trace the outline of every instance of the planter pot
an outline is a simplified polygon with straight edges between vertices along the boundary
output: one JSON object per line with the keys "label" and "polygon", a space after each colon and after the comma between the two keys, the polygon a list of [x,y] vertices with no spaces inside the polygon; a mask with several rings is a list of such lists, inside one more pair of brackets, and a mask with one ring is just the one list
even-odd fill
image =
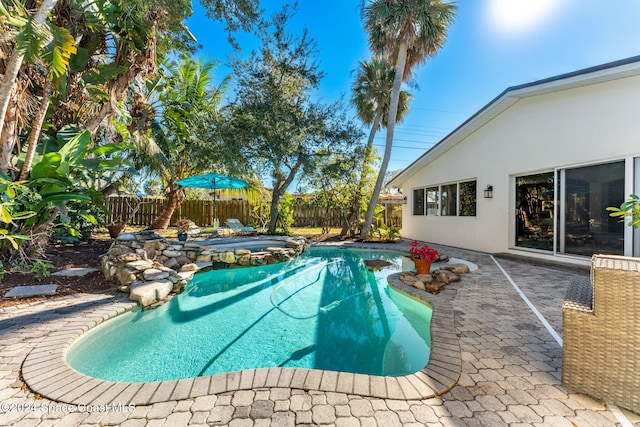
{"label": "planter pot", "polygon": [[177,236],[178,240],[182,242],[186,241],[188,237],[189,236],[185,233],[178,233]]}
{"label": "planter pot", "polygon": [[126,225],[127,224],[115,224],[107,226],[111,238],[115,238],[125,229]]}
{"label": "planter pot", "polygon": [[413,259],[416,269],[417,274],[429,274],[430,272],[431,265],[432,261],[427,259]]}

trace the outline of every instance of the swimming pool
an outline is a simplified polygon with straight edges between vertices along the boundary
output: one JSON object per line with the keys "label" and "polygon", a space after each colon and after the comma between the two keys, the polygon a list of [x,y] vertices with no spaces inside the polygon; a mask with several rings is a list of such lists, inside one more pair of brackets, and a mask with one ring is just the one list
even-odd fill
{"label": "swimming pool", "polygon": [[[186,378],[265,367],[297,367],[390,376],[406,375],[423,369],[429,360],[431,308],[391,289],[385,278],[390,274],[413,266],[412,262],[399,252],[319,248],[313,248],[289,263],[213,271],[198,274],[188,285],[184,293],[152,311],[134,310],[105,323],[82,336],[68,351],[67,361],[73,368],[86,375],[112,381],[147,382]],[[392,265],[372,273],[363,265],[366,259],[388,260]]]}

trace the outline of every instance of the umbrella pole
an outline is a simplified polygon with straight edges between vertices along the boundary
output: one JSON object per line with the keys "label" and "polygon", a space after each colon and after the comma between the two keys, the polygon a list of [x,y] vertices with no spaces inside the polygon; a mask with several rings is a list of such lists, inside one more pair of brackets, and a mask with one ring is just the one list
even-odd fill
{"label": "umbrella pole", "polygon": [[213,191],[213,199],[214,215],[213,226],[214,224],[214,229],[217,229],[219,226],[219,222],[217,216],[217,210],[215,186],[215,181],[214,180]]}

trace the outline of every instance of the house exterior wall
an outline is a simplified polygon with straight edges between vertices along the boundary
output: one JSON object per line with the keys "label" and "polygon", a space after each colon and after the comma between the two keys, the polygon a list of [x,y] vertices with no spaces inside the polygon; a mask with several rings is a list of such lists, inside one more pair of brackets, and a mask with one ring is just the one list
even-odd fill
{"label": "house exterior wall", "polygon": [[[640,75],[566,90],[523,98],[404,181],[402,190],[408,201],[403,210],[403,237],[493,253],[507,252],[514,246],[515,200],[515,177],[549,171],[562,167],[627,159],[640,156]],[[413,189],[462,181],[477,179],[477,205],[475,217],[433,216],[414,216],[412,211],[413,201]],[[493,185],[493,199],[483,199],[483,189],[488,185]]]}

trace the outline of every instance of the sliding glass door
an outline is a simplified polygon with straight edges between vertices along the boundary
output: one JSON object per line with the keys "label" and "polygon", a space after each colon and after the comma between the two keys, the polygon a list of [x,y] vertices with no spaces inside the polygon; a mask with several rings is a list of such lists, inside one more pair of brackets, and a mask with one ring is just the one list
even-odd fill
{"label": "sliding glass door", "polygon": [[596,253],[624,254],[624,225],[615,218],[610,217],[606,208],[610,206],[619,206],[624,200],[625,161],[614,162],[580,167],[559,169],[555,171],[516,177],[515,182],[516,222],[515,243],[517,247],[550,251],[572,255],[590,256]]}
{"label": "sliding glass door", "polygon": [[610,216],[606,208],[610,206],[618,206],[624,201],[624,188],[625,166],[624,161],[560,170],[560,184],[562,184],[563,206],[560,241],[560,253],[590,256],[595,253],[618,254],[624,254],[624,224],[617,219]]}

